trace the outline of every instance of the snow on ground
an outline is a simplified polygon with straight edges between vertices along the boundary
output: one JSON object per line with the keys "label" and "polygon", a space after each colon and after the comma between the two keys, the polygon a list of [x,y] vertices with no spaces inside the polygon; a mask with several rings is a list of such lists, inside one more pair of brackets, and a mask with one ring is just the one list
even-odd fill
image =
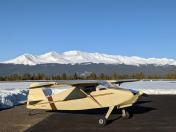
{"label": "snow on ground", "polygon": [[5,108],[9,108],[14,106],[25,102],[27,98],[28,90],[28,89],[30,82],[0,82],[0,108],[5,109]]}
{"label": "snow on ground", "polygon": [[25,102],[27,98],[26,99],[28,91],[26,88],[26,90],[22,90],[18,89],[16,90],[10,90],[12,91],[6,90],[1,90],[0,93],[0,108],[9,108],[19,104],[21,104]]}
{"label": "snow on ground", "polygon": [[[5,109],[5,108],[9,108],[14,106],[25,102],[27,98],[28,92],[28,88],[30,83],[33,83],[31,82],[0,82],[0,108]],[[135,82],[123,83],[120,87],[127,89],[140,90],[148,94],[176,94],[176,81],[137,81],[139,82]],[[57,93],[58,91],[58,89],[56,89],[51,92],[53,93]],[[65,90],[65,88],[64,88],[60,90]]]}
{"label": "snow on ground", "polygon": [[139,81],[135,82],[123,83],[120,87],[128,89],[131,89],[139,91],[140,90],[147,94],[153,94],[151,95],[155,94],[153,95],[157,94],[161,95],[166,94],[176,94],[176,81]]}

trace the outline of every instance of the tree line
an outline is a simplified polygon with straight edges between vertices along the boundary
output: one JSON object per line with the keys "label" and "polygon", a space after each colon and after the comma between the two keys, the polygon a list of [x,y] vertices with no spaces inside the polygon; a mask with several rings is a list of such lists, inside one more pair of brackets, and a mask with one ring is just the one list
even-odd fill
{"label": "tree line", "polygon": [[59,75],[54,75],[50,76],[42,73],[32,74],[16,74],[5,76],[0,76],[0,81],[13,81],[30,80],[78,80],[76,79],[83,80],[111,80],[128,79],[176,79],[176,73],[174,73],[168,74],[164,76],[156,75],[146,75],[142,72],[138,72],[140,73],[126,74],[120,75],[116,73],[109,75],[102,73],[101,74],[91,73],[89,75],[83,76],[76,73],[72,75],[64,73]]}

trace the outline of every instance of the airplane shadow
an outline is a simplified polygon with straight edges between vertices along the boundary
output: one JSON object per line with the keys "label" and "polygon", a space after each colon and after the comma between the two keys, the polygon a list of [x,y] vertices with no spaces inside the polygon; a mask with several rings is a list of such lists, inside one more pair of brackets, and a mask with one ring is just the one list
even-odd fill
{"label": "airplane shadow", "polygon": [[138,102],[134,104],[143,104],[153,102],[151,101],[138,101]]}
{"label": "airplane shadow", "polygon": [[[130,117],[128,118],[134,118],[132,117],[138,114],[144,114],[150,112],[154,110],[158,110],[156,108],[150,107],[142,106],[138,104],[135,104],[135,105],[131,107],[126,109],[130,114]],[[116,115],[117,114],[120,115],[114,118],[110,118],[110,120],[108,120],[107,125],[111,124],[112,122],[116,120],[121,118],[121,111],[117,111],[117,110],[114,112],[112,113],[115,114],[116,111]]]}
{"label": "airplane shadow", "polygon": [[135,105],[129,108],[126,109],[130,112],[128,113],[132,113],[133,115],[138,114],[143,114],[154,110],[158,110],[156,108],[144,106],[139,105]]}

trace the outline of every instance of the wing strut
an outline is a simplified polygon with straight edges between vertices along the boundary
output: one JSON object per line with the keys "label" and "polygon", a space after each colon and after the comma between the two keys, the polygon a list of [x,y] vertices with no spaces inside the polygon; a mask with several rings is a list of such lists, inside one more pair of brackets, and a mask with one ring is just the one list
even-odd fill
{"label": "wing strut", "polygon": [[95,102],[101,107],[102,107],[100,103],[91,95],[89,95],[86,93],[81,89],[79,90],[86,95],[86,96],[90,98]]}

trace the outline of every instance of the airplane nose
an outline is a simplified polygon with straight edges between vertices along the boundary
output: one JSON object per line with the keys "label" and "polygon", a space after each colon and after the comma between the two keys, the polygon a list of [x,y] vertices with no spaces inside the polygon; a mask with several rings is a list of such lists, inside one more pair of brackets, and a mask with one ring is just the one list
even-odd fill
{"label": "airplane nose", "polygon": [[148,97],[149,95],[141,91],[139,91],[139,95],[141,96]]}
{"label": "airplane nose", "polygon": [[145,93],[143,93],[142,96],[147,97],[149,97],[149,95]]}
{"label": "airplane nose", "polygon": [[140,91],[132,90],[134,89],[130,89],[128,90],[132,92],[131,93],[135,94],[134,95],[138,93]]}

